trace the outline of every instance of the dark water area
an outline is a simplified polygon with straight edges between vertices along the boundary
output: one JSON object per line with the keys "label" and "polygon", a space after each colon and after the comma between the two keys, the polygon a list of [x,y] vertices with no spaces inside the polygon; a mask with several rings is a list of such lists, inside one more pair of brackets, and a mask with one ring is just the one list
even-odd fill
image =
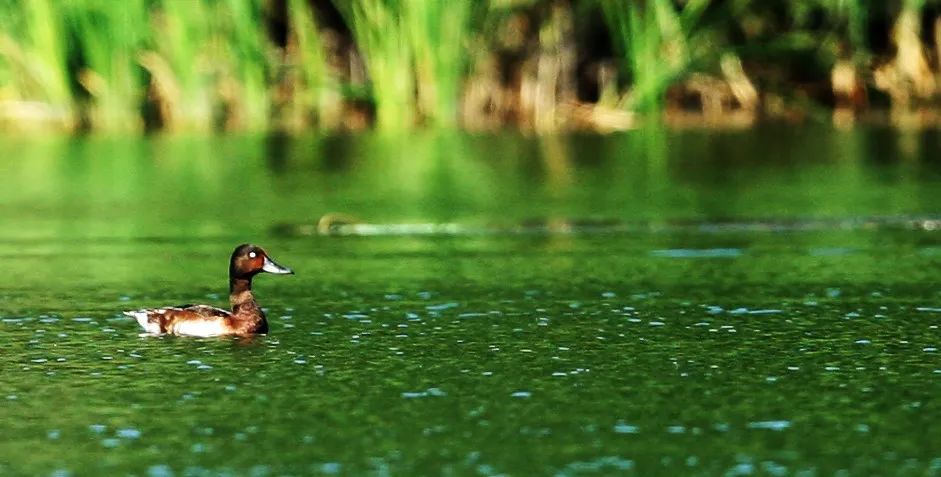
{"label": "dark water area", "polygon": [[[3,138],[0,142],[0,259],[4,268],[0,297],[0,475],[774,475],[941,475],[941,433],[932,431],[941,417],[941,234],[941,133],[770,127],[741,132],[647,131],[615,136],[538,137],[453,135],[310,137]],[[297,276],[259,276],[254,288],[271,321],[271,333],[251,339],[146,337],[122,310],[195,302],[226,306],[226,262],[233,246],[248,241],[259,243]],[[354,224],[345,234],[317,235],[316,224],[323,214],[341,214]]]}

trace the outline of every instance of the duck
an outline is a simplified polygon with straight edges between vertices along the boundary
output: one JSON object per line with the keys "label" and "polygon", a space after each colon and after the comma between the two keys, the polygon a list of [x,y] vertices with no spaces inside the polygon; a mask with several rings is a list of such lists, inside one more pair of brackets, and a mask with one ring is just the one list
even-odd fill
{"label": "duck", "polygon": [[190,304],[123,312],[124,316],[134,317],[147,334],[207,337],[231,335],[247,337],[268,332],[268,324],[265,314],[256,301],[252,291],[252,278],[262,272],[281,275],[294,274],[292,270],[277,263],[269,257],[265,250],[258,246],[246,243],[236,247],[231,256],[229,268],[229,299],[232,307],[230,311],[208,305]]}

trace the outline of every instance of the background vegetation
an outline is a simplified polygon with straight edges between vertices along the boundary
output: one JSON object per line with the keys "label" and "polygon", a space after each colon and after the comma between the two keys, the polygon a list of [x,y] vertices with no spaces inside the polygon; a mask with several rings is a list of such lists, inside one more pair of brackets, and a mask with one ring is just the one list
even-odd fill
{"label": "background vegetation", "polygon": [[333,0],[0,0],[0,127],[126,132],[149,131],[360,129],[374,125],[382,129],[435,128],[497,129],[508,126],[540,132],[570,129],[619,130],[647,121],[681,124],[746,125],[765,118],[795,120],[824,119],[847,125],[861,119],[907,124],[935,124],[938,118],[941,47],[941,1],[931,0]]}

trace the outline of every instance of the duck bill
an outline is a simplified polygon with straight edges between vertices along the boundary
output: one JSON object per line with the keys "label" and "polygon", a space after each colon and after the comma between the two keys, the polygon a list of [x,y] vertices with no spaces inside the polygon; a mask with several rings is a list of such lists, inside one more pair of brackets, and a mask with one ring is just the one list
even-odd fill
{"label": "duck bill", "polygon": [[282,266],[273,261],[265,255],[262,270],[269,273],[276,274],[295,274],[291,269]]}

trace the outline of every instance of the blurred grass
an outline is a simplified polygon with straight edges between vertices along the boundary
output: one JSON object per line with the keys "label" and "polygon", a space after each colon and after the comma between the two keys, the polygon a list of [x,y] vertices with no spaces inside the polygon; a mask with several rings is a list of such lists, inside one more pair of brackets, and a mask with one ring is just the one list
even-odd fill
{"label": "blurred grass", "polygon": [[220,21],[219,27],[215,29],[218,33],[213,39],[213,46],[221,49],[214,56],[219,67],[220,87],[223,109],[222,113],[228,129],[257,130],[266,130],[269,116],[268,70],[273,61],[268,58],[268,42],[262,12],[262,0],[227,0],[217,5],[214,17]]}
{"label": "blurred grass", "polygon": [[88,120],[92,128],[116,131],[127,130],[137,130],[141,128],[140,105],[142,100],[143,72],[137,62],[137,52],[148,39],[149,29],[147,25],[146,4],[145,0],[125,0],[116,3],[108,0],[64,0],[60,4],[64,11],[64,17],[75,34],[83,65],[78,74],[78,81],[90,97],[88,112]]}
{"label": "blurred grass", "polygon": [[403,18],[404,3],[397,0],[337,0],[335,5],[345,17],[370,76],[370,88],[376,111],[376,123],[382,129],[399,129],[412,127],[416,120],[415,78],[413,72],[413,51]]}
{"label": "blurred grass", "polygon": [[150,72],[152,93],[158,110],[156,115],[163,127],[171,130],[198,129],[208,129],[212,126],[213,116],[214,89],[211,75],[213,58],[209,57],[209,48],[213,33],[212,14],[206,2],[183,2],[175,0],[160,0],[153,10],[153,29],[161,32],[162,38],[142,53],[141,63]]}
{"label": "blurred grass", "polygon": [[291,120],[298,128],[311,124],[322,126],[337,125],[340,121],[340,94],[337,78],[330,72],[322,38],[318,32],[314,13],[306,0],[289,0],[287,5],[290,27],[289,55],[292,59],[290,66],[293,70],[293,84],[295,91],[291,99]]}
{"label": "blurred grass", "polygon": [[870,96],[897,109],[937,108],[941,98],[937,57],[941,59],[941,0],[904,0],[896,3],[855,0],[730,0],[724,3],[705,0],[207,0],[0,0],[0,129],[35,123],[46,129],[130,132],[149,130],[185,131],[360,128],[373,123],[380,129],[514,126],[539,132],[579,128],[613,130],[634,127],[636,117],[654,119],[677,113],[722,114],[737,109],[750,117],[806,117],[832,105],[853,111],[868,108]]}
{"label": "blurred grass", "polygon": [[67,63],[66,48],[62,41],[65,30],[62,19],[56,12],[55,3],[50,0],[36,0],[25,2],[6,0],[0,3],[0,61],[4,75],[0,86],[4,97],[16,101],[38,102],[48,107],[51,113],[68,117],[71,115],[73,100]]}
{"label": "blurred grass", "polygon": [[632,87],[628,100],[628,108],[648,112],[663,110],[663,102],[667,89],[688,71],[694,60],[694,43],[699,21],[710,0],[690,0],[677,11],[670,0],[651,0],[643,3],[630,0],[602,0],[602,9],[613,35],[616,45],[623,56],[623,66],[631,77]]}
{"label": "blurred grass", "polygon": [[454,0],[447,2],[436,0],[355,0],[334,2],[347,20],[369,73],[371,94],[376,108],[376,122],[382,128],[395,129],[408,128],[420,123],[443,127],[453,127],[457,125],[461,86],[466,73],[470,38],[473,32],[475,4],[474,0]]}
{"label": "blurred grass", "polygon": [[470,37],[473,32],[474,0],[454,0],[447,2],[432,0],[413,0],[403,2],[404,9],[402,16],[414,53],[414,68],[418,86],[418,108],[427,122],[440,126],[454,127],[457,123],[461,83],[466,74]]}

